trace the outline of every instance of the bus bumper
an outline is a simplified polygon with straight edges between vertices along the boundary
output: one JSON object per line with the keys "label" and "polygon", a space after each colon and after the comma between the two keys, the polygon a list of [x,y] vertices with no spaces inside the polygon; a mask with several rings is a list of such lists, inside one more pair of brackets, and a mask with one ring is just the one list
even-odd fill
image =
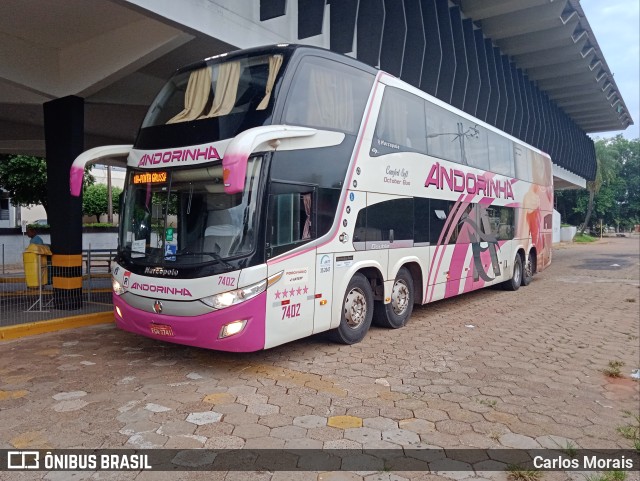
{"label": "bus bumper", "polygon": [[[222,351],[239,352],[251,352],[263,349],[265,344],[265,319],[266,291],[254,298],[235,306],[200,316],[186,317],[159,315],[134,308],[125,303],[119,296],[113,294],[114,313],[116,324],[121,329],[155,339],[180,344]],[[237,334],[223,338],[219,337],[223,327],[231,322],[246,320],[244,328]]]}

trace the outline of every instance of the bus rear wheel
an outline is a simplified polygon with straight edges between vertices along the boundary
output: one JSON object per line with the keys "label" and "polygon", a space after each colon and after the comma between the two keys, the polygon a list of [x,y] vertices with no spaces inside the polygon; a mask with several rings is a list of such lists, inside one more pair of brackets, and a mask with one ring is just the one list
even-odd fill
{"label": "bus rear wheel", "polygon": [[357,273],[352,278],[349,283],[343,300],[341,320],[339,326],[333,331],[332,336],[335,341],[344,344],[354,344],[360,342],[366,335],[372,322],[374,301],[372,288],[368,280],[364,275]]}
{"label": "bus rear wheel", "polygon": [[522,282],[522,286],[527,286],[532,282],[535,271],[535,263],[534,258],[531,252],[530,252],[527,257],[526,261],[523,267]]}
{"label": "bus rear wheel", "polygon": [[503,284],[504,288],[510,291],[514,291],[518,290],[522,282],[523,272],[523,268],[521,256],[517,253],[514,260],[513,273],[512,278],[504,283]]}
{"label": "bus rear wheel", "polygon": [[413,309],[414,297],[413,280],[409,271],[403,267],[399,271],[394,282],[391,295],[391,302],[387,304],[381,302],[377,302],[374,312],[374,321],[376,325],[383,327],[395,329],[403,327],[411,315]]}

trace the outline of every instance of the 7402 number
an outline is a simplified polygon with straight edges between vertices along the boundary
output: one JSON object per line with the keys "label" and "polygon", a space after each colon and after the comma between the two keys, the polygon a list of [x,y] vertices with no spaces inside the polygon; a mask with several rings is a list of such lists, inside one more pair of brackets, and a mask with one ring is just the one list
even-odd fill
{"label": "7402 number", "polygon": [[297,304],[293,304],[282,306],[282,321],[286,318],[292,318],[299,317],[300,315],[300,308],[301,304],[299,303],[295,303]]}

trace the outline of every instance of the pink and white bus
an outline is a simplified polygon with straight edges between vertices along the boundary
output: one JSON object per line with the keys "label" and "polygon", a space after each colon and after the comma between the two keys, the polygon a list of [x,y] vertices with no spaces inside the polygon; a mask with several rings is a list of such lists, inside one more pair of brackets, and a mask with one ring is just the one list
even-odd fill
{"label": "pink and white bus", "polygon": [[399,329],[408,321],[415,303],[424,304],[499,283],[514,291],[550,264],[553,193],[551,161],[546,154],[390,75],[342,55],[307,46],[280,45],[227,53],[178,70],[152,103],[133,146],[110,146],[89,150],[76,159],[71,174],[72,193],[79,194],[83,168],[91,162],[126,164],[128,170],[121,208],[118,254],[113,267],[113,300],[117,327],[159,340],[226,351],[256,351],[329,330],[338,342],[355,343],[363,339],[372,323]]}

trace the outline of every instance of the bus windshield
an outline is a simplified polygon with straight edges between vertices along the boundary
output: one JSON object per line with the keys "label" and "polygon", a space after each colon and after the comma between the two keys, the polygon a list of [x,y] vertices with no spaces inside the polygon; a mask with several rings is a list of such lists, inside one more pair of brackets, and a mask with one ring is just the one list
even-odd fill
{"label": "bus windshield", "polygon": [[243,114],[267,109],[275,82],[283,62],[283,55],[262,55],[239,58],[220,63],[209,63],[200,68],[179,72],[165,85],[152,104],[142,124],[142,128],[223,117],[233,114]]}
{"label": "bus windshield", "polygon": [[156,170],[131,170],[128,175],[125,193],[125,207],[121,219],[120,252],[132,262],[147,265],[173,267],[222,262],[226,259],[249,254],[256,248],[255,231],[257,197],[262,161],[262,157],[251,157],[248,164],[245,188],[242,192],[231,195],[224,193],[221,163],[190,169]]}

